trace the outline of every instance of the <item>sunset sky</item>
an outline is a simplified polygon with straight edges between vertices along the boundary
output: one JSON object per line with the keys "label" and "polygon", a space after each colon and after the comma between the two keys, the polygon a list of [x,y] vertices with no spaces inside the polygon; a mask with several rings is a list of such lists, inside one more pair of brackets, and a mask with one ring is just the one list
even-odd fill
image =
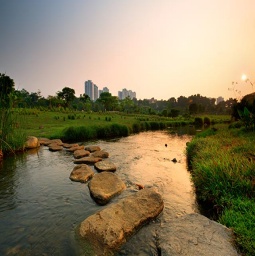
{"label": "sunset sky", "polygon": [[70,87],[74,89],[77,96],[84,92],[84,84],[85,80],[91,80],[101,88],[107,86],[113,95],[117,95],[118,91],[125,88],[135,91],[138,99],[150,98],[163,99],[167,100],[171,97],[188,96],[195,94],[200,94],[207,97],[214,97],[223,96],[226,100],[230,97],[240,97],[253,91],[252,85],[241,80],[243,73],[253,82],[255,82],[255,0],[89,0],[0,0],[0,73],[4,73],[14,79],[17,89],[25,89],[30,92],[41,91],[43,96],[54,95],[65,87]]}

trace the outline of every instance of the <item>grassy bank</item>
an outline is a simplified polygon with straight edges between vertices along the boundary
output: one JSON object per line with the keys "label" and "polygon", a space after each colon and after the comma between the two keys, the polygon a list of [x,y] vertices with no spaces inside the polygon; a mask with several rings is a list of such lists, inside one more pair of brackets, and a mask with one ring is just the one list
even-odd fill
{"label": "grassy bank", "polygon": [[221,223],[234,230],[236,244],[243,254],[251,256],[254,255],[255,249],[255,156],[255,132],[248,132],[243,129],[230,129],[226,126],[218,126],[218,130],[209,129],[197,135],[187,146],[187,154],[189,163],[192,168],[192,177],[196,190],[198,200],[202,206],[208,210],[211,217],[215,218]]}
{"label": "grassy bank", "polygon": [[[187,118],[181,117],[173,118],[148,115],[128,114],[112,112],[97,113],[73,112],[67,110],[55,111],[41,111],[37,109],[17,109],[16,111],[19,117],[18,123],[17,124],[22,132],[24,132],[28,135],[40,137],[57,138],[61,138],[66,141],[77,141],[101,138],[111,138],[121,136],[126,136],[130,134],[143,131],[164,129],[168,127],[178,127],[194,123],[194,117]],[[213,116],[209,118],[214,122],[219,123],[229,120],[229,116]]]}

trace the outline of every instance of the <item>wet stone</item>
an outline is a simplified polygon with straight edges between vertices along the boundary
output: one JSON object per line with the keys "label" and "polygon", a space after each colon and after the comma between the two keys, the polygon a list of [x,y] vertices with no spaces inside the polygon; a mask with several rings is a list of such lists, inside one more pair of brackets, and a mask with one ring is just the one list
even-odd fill
{"label": "wet stone", "polygon": [[94,165],[96,170],[100,172],[105,172],[103,171],[110,172],[114,172],[116,171],[116,167],[115,164],[111,163],[113,162],[107,161],[102,161],[95,163],[95,165]]}
{"label": "wet stone", "polygon": [[66,151],[73,152],[77,150],[84,149],[84,146],[83,145],[79,146],[80,145],[76,146],[73,146],[67,149],[68,150]]}
{"label": "wet stone", "polygon": [[102,158],[94,157],[82,157],[84,158],[76,159],[75,158],[74,163],[77,164],[86,164],[93,165],[97,162],[102,161]]}
{"label": "wet stone", "polygon": [[116,175],[112,173],[104,172],[103,172],[99,174],[96,174],[90,182],[89,185],[90,192],[93,198],[98,204],[103,205],[107,204],[113,197],[121,193],[126,187],[123,181]]}
{"label": "wet stone", "polygon": [[86,146],[85,149],[86,150],[90,152],[100,151],[101,150],[99,146],[95,146],[93,145],[91,146]]}
{"label": "wet stone", "polygon": [[101,150],[99,151],[95,151],[92,155],[92,156],[97,157],[104,158],[108,158],[109,157],[109,153],[105,151]]}
{"label": "wet stone", "polygon": [[50,139],[46,138],[38,138],[40,144],[46,146],[52,143]]}
{"label": "wet stone", "polygon": [[94,176],[94,172],[89,166],[85,164],[81,164],[74,167],[71,173],[69,178],[73,181],[85,183],[86,182]]}
{"label": "wet stone", "polygon": [[40,147],[40,143],[37,137],[31,136],[30,135],[27,139],[27,141],[25,143],[25,148],[27,149],[31,149]]}
{"label": "wet stone", "polygon": [[82,149],[74,151],[74,158],[78,159],[84,157],[91,155],[90,154],[90,152],[86,150]]}
{"label": "wet stone", "polygon": [[75,147],[79,146],[79,144],[74,144],[64,143],[63,146],[64,148],[68,148]]}
{"label": "wet stone", "polygon": [[[164,207],[164,203],[161,195],[152,188],[147,188],[142,190],[141,190],[136,193],[122,199],[116,203],[112,204],[100,211],[90,216],[81,223],[80,230],[80,234],[85,240],[91,244],[94,249],[94,255],[114,255],[112,253],[118,250],[127,240],[134,233],[146,223],[155,218],[161,213]],[[115,175],[111,173],[102,173],[100,174],[96,174],[92,180],[98,175],[107,174]]]}
{"label": "wet stone", "polygon": [[59,144],[53,144],[55,143],[51,144],[50,143],[49,150],[54,152],[56,151],[60,151],[64,148],[63,147],[58,145]]}

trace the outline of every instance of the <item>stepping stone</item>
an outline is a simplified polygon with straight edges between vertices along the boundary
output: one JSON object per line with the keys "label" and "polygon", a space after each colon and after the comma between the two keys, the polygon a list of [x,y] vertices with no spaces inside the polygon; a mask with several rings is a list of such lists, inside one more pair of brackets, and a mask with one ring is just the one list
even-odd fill
{"label": "stepping stone", "polygon": [[84,146],[82,145],[80,146],[74,146],[70,148],[66,149],[68,150],[66,151],[73,152],[77,150],[84,149]]}
{"label": "stepping stone", "polygon": [[75,158],[74,163],[77,164],[86,164],[93,165],[97,162],[102,161],[102,158],[92,157],[82,157],[84,158],[76,159]]}
{"label": "stepping stone", "polygon": [[107,161],[102,161],[95,163],[95,165],[94,165],[96,170],[100,172],[105,172],[103,171],[110,172],[114,172],[116,171],[116,167],[115,164],[111,163],[113,162]]}
{"label": "stepping stone", "polygon": [[[125,243],[128,238],[138,230],[146,223],[155,218],[161,213],[164,207],[164,203],[161,195],[152,188],[145,188],[109,206],[85,219],[81,224],[79,232],[82,238],[83,238],[92,246],[94,255],[111,255],[119,249],[121,245]],[[92,180],[97,176],[102,174],[96,174]],[[110,172],[105,174],[111,174]]]}
{"label": "stepping stone", "polygon": [[65,148],[69,148],[79,146],[79,144],[72,144],[64,143],[63,146]]}
{"label": "stepping stone", "polygon": [[86,145],[85,150],[92,152],[99,151],[101,150],[99,146],[95,146],[93,145],[91,146],[87,146]]}
{"label": "stepping stone", "polygon": [[118,176],[113,173],[107,172],[101,172],[103,173],[95,174],[93,178],[88,185],[91,193],[92,197],[98,204],[103,205],[107,204],[113,197],[121,193],[126,187],[124,183]]}
{"label": "stepping stone", "polygon": [[63,148],[64,147],[57,145],[59,144],[50,144],[49,149],[51,151],[55,151],[53,152],[57,151],[61,151]]}
{"label": "stepping stone", "polygon": [[59,144],[57,145],[62,146],[64,143],[59,139],[52,139],[51,142],[54,143]]}
{"label": "stepping stone", "polygon": [[99,151],[94,151],[96,152],[92,153],[92,156],[97,157],[104,158],[108,158],[109,157],[109,153],[105,151],[101,150]]}
{"label": "stepping stone", "polygon": [[52,143],[50,139],[46,138],[38,138],[40,144],[46,146]]}
{"label": "stepping stone", "polygon": [[83,157],[91,155],[90,154],[90,152],[83,149],[78,150],[74,151],[74,158],[78,159]]}
{"label": "stepping stone", "polygon": [[28,136],[27,141],[25,143],[25,148],[28,149],[32,149],[40,147],[40,143],[37,137],[32,136]]}
{"label": "stepping stone", "polygon": [[75,166],[72,171],[69,178],[73,181],[85,183],[86,182],[93,177],[95,173],[94,172],[89,166],[85,164],[80,164],[82,165]]}

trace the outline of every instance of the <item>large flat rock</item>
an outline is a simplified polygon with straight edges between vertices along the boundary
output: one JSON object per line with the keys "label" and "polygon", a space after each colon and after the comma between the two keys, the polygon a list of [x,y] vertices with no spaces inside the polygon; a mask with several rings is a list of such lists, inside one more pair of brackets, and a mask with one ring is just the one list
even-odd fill
{"label": "large flat rock", "polygon": [[159,232],[159,247],[161,250],[161,254],[165,256],[182,256],[186,255],[193,256],[216,256],[235,256],[239,255],[233,245],[233,235],[231,230],[224,226],[203,216],[199,214],[194,213],[185,215],[170,222],[161,223],[161,228],[165,229],[166,228],[168,232]]}
{"label": "large flat rock", "polygon": [[112,204],[106,208],[89,217],[82,222],[80,228],[80,235],[88,242],[92,245],[95,251],[94,255],[109,255],[111,251],[116,251],[121,245],[125,243],[127,239],[146,223],[155,218],[162,212],[164,205],[161,195],[152,188],[147,188],[125,198],[114,204]]}
{"label": "large flat rock", "polygon": [[93,165],[97,162],[102,161],[102,158],[94,157],[81,157],[83,158],[75,159],[74,162],[76,164],[86,164]]}
{"label": "large flat rock", "polygon": [[94,165],[96,170],[99,172],[105,172],[103,171],[111,172],[115,172],[116,170],[116,165],[113,163],[109,161],[102,161],[95,163],[95,165]]}
{"label": "large flat rock", "polygon": [[86,145],[85,150],[92,152],[99,151],[102,149],[100,147],[95,145],[90,145],[92,146],[87,146]]}
{"label": "large flat rock", "polygon": [[94,176],[94,172],[89,166],[85,164],[81,164],[74,167],[71,173],[69,178],[73,181],[85,183],[86,182]]}
{"label": "large flat rock", "polygon": [[103,172],[99,174],[96,174],[90,182],[89,185],[90,192],[94,200],[99,204],[104,205],[108,203],[113,197],[121,193],[126,187],[123,181],[116,175],[112,173],[104,172]]}
{"label": "large flat rock", "polygon": [[93,154],[92,152],[92,156],[97,157],[104,158],[108,158],[109,157],[109,153],[105,151],[101,150],[97,151],[96,150]]}
{"label": "large flat rock", "polygon": [[90,154],[90,152],[85,150],[86,149],[80,149],[75,151],[74,152],[74,158],[77,159],[91,155]]}

